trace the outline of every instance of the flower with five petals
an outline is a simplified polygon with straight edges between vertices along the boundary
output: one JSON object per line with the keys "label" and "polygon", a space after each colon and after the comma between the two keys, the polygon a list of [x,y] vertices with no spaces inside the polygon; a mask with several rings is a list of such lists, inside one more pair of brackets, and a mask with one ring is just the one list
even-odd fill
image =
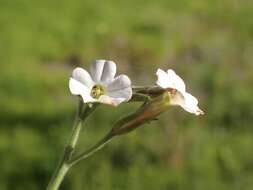
{"label": "flower with five petals", "polygon": [[79,67],[75,68],[72,73],[72,75],[69,81],[69,86],[70,90],[73,95],[80,95],[85,103],[95,103],[95,102],[117,106],[121,103],[129,100],[132,96],[132,92],[131,81],[128,76],[124,75],[120,75],[115,78],[116,72],[116,64],[112,61],[100,60],[96,60],[92,66],[91,65],[90,74],[85,70]]}

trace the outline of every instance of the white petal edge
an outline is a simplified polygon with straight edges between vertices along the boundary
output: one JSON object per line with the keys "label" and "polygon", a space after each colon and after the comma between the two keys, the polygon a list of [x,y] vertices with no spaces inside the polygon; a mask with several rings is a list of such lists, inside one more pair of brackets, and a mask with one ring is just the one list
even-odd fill
{"label": "white petal edge", "polygon": [[72,78],[80,82],[87,87],[90,88],[94,85],[94,82],[91,77],[89,73],[85,70],[79,67],[78,67],[74,69],[72,73]]}
{"label": "white petal edge", "polygon": [[74,79],[75,78],[70,78],[69,82],[69,86],[70,92],[74,95],[80,95],[82,98],[84,102],[85,103],[92,102],[96,102],[97,100],[91,97],[90,94],[90,89],[80,82]]}
{"label": "white petal edge", "polygon": [[182,107],[185,111],[192,113],[196,115],[203,115],[204,113],[198,106],[198,101],[195,97],[190,94],[186,92],[183,95],[181,92],[177,91],[176,94],[173,95],[170,101],[171,101],[171,105],[178,105]]}
{"label": "white petal edge", "polygon": [[114,78],[116,74],[116,64],[112,61],[106,61],[104,64],[104,65],[100,81],[104,84],[106,84],[112,81]]}
{"label": "white petal edge", "polygon": [[107,95],[102,95],[101,97],[100,95],[98,102],[100,102],[100,103],[109,105],[117,107],[115,106],[117,106],[125,100],[126,99],[118,98],[114,98]]}
{"label": "white petal edge", "polygon": [[128,76],[121,74],[123,75],[120,75],[113,80],[112,82],[107,85],[107,91],[110,92],[121,90],[126,88],[131,87],[131,81]]}
{"label": "white petal edge", "polygon": [[92,65],[90,70],[92,79],[97,83],[100,83],[101,81],[101,79],[103,71],[104,65],[106,61],[107,60],[96,60]]}
{"label": "white petal edge", "polygon": [[167,72],[167,76],[170,83],[171,83],[173,84],[169,87],[176,89],[181,92],[182,92],[182,93],[186,91],[185,83],[184,82],[182,78],[176,74],[174,70],[170,69]]}
{"label": "white petal edge", "polygon": [[157,77],[157,79],[156,84],[161,87],[164,88],[174,88],[173,84],[172,86],[172,81],[169,80],[168,75],[166,72],[161,69],[158,69],[156,73]]}
{"label": "white petal edge", "polygon": [[198,106],[198,102],[197,98],[196,98],[189,93],[186,92],[184,95],[184,106],[182,106],[185,110],[191,113],[194,113],[196,115],[203,115],[204,113]]}
{"label": "white petal edge", "polygon": [[108,96],[113,97],[111,98],[116,98],[123,99],[121,100],[126,102],[130,100],[132,96],[132,88],[130,87],[128,87],[120,90],[112,91],[111,92],[109,91],[107,92]]}

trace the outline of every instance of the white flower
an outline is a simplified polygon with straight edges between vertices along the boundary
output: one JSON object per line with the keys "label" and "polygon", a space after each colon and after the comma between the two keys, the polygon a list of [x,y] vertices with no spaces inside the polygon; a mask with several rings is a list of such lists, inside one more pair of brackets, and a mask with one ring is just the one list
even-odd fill
{"label": "white flower", "polygon": [[198,115],[204,114],[204,113],[198,106],[198,100],[193,96],[187,92],[186,93],[186,89],[184,81],[171,69],[170,69],[166,72],[160,69],[158,69],[156,73],[158,79],[156,83],[159,86],[165,89],[170,89],[171,95],[171,99],[170,101],[171,105],[178,105],[180,106],[185,110],[191,113]]}
{"label": "white flower", "polygon": [[69,81],[69,86],[70,90],[73,95],[80,95],[85,103],[99,102],[100,103],[116,106],[123,102],[127,101],[132,97],[132,93],[131,82],[128,76],[124,75],[120,75],[115,78],[116,72],[116,64],[112,61],[100,60],[96,60],[90,70],[91,76],[87,71],[83,69],[78,67],[73,70],[72,76]]}

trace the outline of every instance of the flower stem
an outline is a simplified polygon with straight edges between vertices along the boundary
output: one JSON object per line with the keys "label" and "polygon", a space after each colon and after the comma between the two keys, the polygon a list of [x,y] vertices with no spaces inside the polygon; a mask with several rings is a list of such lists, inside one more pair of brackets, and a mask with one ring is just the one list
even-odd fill
{"label": "flower stem", "polygon": [[72,167],[72,166],[76,164],[82,160],[83,160],[91,156],[98,151],[103,148],[106,144],[110,142],[114,136],[114,135],[111,134],[113,133],[110,133],[108,134],[96,144],[87,150],[73,158],[69,160],[69,162],[67,164]]}
{"label": "flower stem", "polygon": [[55,173],[50,181],[50,183],[48,185],[47,190],[57,190],[59,187],[64,178],[70,167],[66,164],[65,165],[64,163],[60,165],[55,172]]}
{"label": "flower stem", "polygon": [[62,157],[47,187],[47,190],[58,190],[59,187],[70,167],[71,167],[68,163],[68,162],[71,158],[78,140],[81,129],[82,129],[82,125],[86,118],[95,110],[96,106],[97,105],[92,105],[94,106],[90,107],[87,105],[85,109],[83,111],[83,105],[84,105],[82,101],[80,101],[77,113],[76,121],[73,127],[72,132],[72,133],[68,142],[65,147]]}

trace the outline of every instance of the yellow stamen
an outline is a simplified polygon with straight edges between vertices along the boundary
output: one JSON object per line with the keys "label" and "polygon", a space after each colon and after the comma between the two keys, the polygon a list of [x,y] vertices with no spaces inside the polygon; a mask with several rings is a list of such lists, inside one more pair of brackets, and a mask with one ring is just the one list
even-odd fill
{"label": "yellow stamen", "polygon": [[99,85],[94,85],[92,88],[91,93],[90,94],[93,98],[98,99],[100,96],[105,94],[105,88],[104,90],[103,86]]}

